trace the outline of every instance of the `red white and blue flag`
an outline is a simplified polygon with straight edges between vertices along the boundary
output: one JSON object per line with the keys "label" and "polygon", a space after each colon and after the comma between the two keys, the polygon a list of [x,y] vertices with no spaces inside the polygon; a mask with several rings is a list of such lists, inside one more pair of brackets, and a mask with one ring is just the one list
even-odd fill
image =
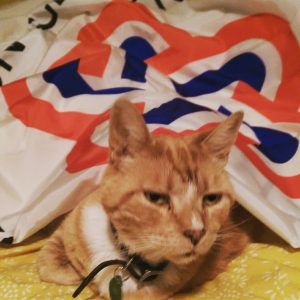
{"label": "red white and blue flag", "polygon": [[109,1],[57,0],[40,9],[28,19],[33,29],[0,54],[0,144],[0,240],[7,242],[19,242],[47,224],[56,217],[68,211],[98,184],[107,159],[107,134],[110,110],[116,99],[125,98],[136,104],[153,134],[183,135],[208,128],[233,112],[243,109],[245,118],[227,167],[243,205],[293,246],[300,247],[300,48],[300,21],[289,15],[295,2],[291,1],[285,8],[278,6],[273,11],[272,0],[266,8],[253,6],[251,11],[241,4],[240,13],[209,8],[209,1],[202,1],[192,7],[185,1],[168,0],[164,1],[133,1],[121,0]]}

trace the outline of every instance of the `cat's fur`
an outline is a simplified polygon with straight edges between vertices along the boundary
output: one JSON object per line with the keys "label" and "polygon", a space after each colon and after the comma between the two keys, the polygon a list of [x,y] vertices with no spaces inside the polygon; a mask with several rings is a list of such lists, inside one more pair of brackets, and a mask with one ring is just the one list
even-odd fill
{"label": "cat's fur", "polygon": [[[236,197],[225,168],[231,146],[234,144],[243,116],[241,112],[233,114],[213,130],[183,137],[160,136],[151,137],[141,116],[130,102],[123,100],[115,102],[111,115],[109,136],[110,152],[109,163],[99,188],[80,203],[68,216],[41,251],[38,263],[39,274],[42,280],[62,284],[78,284],[96,266],[103,261],[123,257],[118,247],[120,243],[125,244],[131,254],[137,254],[150,263],[156,263],[167,260],[169,264],[158,278],[140,286],[131,278],[123,283],[124,299],[165,299],[179,291],[188,290],[211,279],[224,270],[229,262],[242,251],[248,242],[248,236],[232,220],[231,211]],[[115,267],[109,267],[98,274],[92,285],[103,296],[108,297],[108,282],[112,278]],[[112,233],[110,221],[117,230],[117,241]]]}

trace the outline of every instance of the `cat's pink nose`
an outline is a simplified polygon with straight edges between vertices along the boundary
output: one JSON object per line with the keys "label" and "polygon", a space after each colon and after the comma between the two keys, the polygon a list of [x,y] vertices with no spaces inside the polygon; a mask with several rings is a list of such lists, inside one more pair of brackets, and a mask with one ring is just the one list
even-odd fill
{"label": "cat's pink nose", "polygon": [[198,244],[198,243],[205,233],[205,229],[204,228],[202,229],[188,229],[183,232],[183,235],[189,239],[194,246]]}

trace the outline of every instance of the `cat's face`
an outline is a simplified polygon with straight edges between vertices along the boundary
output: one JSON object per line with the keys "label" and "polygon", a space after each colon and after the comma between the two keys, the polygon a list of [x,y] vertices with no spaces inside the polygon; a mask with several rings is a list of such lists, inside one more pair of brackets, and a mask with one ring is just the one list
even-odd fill
{"label": "cat's face", "polygon": [[[159,262],[163,260],[168,260],[176,264],[189,264],[208,252],[216,240],[220,229],[227,219],[234,200],[234,193],[224,168],[229,150],[234,140],[241,121],[241,114],[236,120],[224,122],[226,128],[218,129],[221,136],[214,137],[216,130],[210,134],[198,135],[192,137],[180,138],[165,136],[151,138],[141,118],[129,103],[123,101],[117,103],[114,108],[111,120],[110,136],[111,152],[111,161],[103,180],[102,191],[104,190],[102,201],[111,221],[118,233],[119,242],[126,245],[131,253],[139,254],[145,259],[151,262]],[[225,143],[224,129],[231,135]],[[216,145],[221,142],[222,146]]]}

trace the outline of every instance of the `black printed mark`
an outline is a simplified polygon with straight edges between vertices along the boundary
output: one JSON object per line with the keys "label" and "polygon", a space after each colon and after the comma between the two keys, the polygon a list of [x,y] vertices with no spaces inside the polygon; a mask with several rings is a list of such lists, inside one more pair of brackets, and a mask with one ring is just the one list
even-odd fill
{"label": "black printed mark", "polygon": [[58,18],[58,14],[57,13],[50,5],[46,4],[45,7],[46,10],[50,13],[51,17],[50,21],[49,22],[45,24],[41,24],[37,25],[37,28],[40,28],[44,30],[52,28],[56,23]]}
{"label": "black printed mark", "polygon": [[[162,3],[161,0],[154,0],[159,8],[163,10],[165,10],[166,9]],[[132,2],[137,2],[137,0],[132,0]]]}
{"label": "black printed mark", "polygon": [[15,42],[5,49],[7,51],[11,51],[20,52],[24,51],[25,47],[25,45],[17,41]]}
{"label": "black printed mark", "polygon": [[13,237],[10,237],[2,239],[1,243],[8,244],[12,244],[14,239]]}
{"label": "black printed mark", "polygon": [[[1,243],[10,244],[12,244],[14,239],[12,236],[11,237],[5,238],[1,240]],[[3,228],[1,226],[0,228],[0,232],[4,232]]]}
{"label": "black printed mark", "polygon": [[[161,0],[154,0],[158,7],[163,10],[167,10],[166,9],[163,4]],[[178,2],[182,2],[185,0],[172,0]],[[132,2],[137,2],[137,0],[132,0]]]}
{"label": "black printed mark", "polygon": [[[25,47],[25,45],[17,41],[16,41],[13,43],[5,49],[5,51],[20,52],[24,51]],[[12,66],[2,59],[0,57],[0,67],[1,67],[10,72],[12,70]],[[0,76],[0,86],[2,86],[2,79]],[[4,230],[1,227],[0,226],[0,232]]]}
{"label": "black printed mark", "polygon": [[165,10],[166,9],[160,0],[155,0],[155,1],[157,5],[160,9]]}
{"label": "black printed mark", "polygon": [[[45,8],[49,13],[51,17],[50,21],[47,23],[43,24],[39,24],[35,27],[42,29],[42,30],[46,30],[51,28],[56,24],[58,17],[58,15],[56,11],[48,4],[47,5],[46,3]],[[31,17],[27,19],[29,24],[34,23],[35,19]],[[58,0],[56,0],[62,3],[64,1]]]}
{"label": "black printed mark", "polygon": [[59,5],[60,5],[66,0],[53,0]]}
{"label": "black printed mark", "polygon": [[2,59],[0,59],[0,67],[2,67],[8,71],[11,71],[12,70],[12,66],[7,63]]}

